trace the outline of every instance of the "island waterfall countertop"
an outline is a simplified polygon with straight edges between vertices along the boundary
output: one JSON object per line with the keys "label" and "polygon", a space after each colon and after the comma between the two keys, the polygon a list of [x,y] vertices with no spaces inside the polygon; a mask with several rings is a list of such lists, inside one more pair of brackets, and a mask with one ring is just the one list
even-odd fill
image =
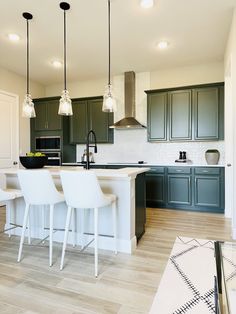
{"label": "island waterfall countertop", "polygon": [[[60,175],[60,170],[79,171],[94,171],[96,174],[103,192],[117,195],[117,215],[118,251],[122,252],[131,253],[135,250],[137,243],[137,239],[144,233],[146,201],[145,196],[145,173],[151,168],[145,167],[128,167],[120,169],[96,169],[86,170],[81,167],[48,167],[43,169],[48,169],[51,173],[55,184],[59,190],[62,190]],[[99,248],[113,250],[112,210],[109,206],[99,209],[99,234],[104,236],[99,237]],[[48,229],[49,215],[47,210],[43,222],[43,214],[44,206],[38,206],[37,210],[31,211],[31,233],[33,238],[43,239],[45,234],[42,226],[45,225]],[[6,218],[6,223],[5,228],[9,228],[11,223],[22,225],[25,205],[24,198],[15,199],[15,205],[12,201],[7,203]],[[65,203],[56,204],[54,223],[54,228],[59,230],[54,235],[54,241],[63,242],[63,240],[67,209]],[[6,179],[7,188],[20,188],[17,175],[18,168],[7,168],[5,169],[0,169],[0,173],[5,175]],[[93,215],[89,211],[86,217],[85,236],[88,242],[93,238]],[[82,211],[77,210],[76,232],[77,236],[77,244],[81,244],[81,219]],[[141,215],[143,220],[143,229],[137,235],[137,221],[141,221],[139,215]],[[15,235],[21,235],[21,229],[17,228],[13,230]],[[142,213],[140,209],[140,204],[136,206],[137,199],[143,205]],[[72,243],[72,237],[70,233],[68,243]],[[38,169],[33,170],[37,173]]]}

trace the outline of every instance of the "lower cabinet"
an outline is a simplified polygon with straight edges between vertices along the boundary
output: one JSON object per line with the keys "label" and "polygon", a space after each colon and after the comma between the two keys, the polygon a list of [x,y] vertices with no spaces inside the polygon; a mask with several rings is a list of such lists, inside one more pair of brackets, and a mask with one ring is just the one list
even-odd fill
{"label": "lower cabinet", "polygon": [[217,210],[224,207],[224,188],[223,190],[224,182],[224,174],[223,169],[219,168],[213,168],[208,167],[204,168],[195,168],[194,183],[195,196],[194,199],[194,206],[212,209],[212,210],[216,209]]}
{"label": "lower cabinet", "polygon": [[167,203],[169,206],[173,206],[179,208],[179,206],[191,206],[192,204],[192,195],[191,191],[192,181],[192,175],[191,177],[192,169],[189,167],[168,167],[167,172],[168,173],[167,178]]}
{"label": "lower cabinet", "polygon": [[150,170],[150,171],[146,173],[146,201],[149,207],[161,207],[165,205],[166,201],[166,194],[165,173],[165,168],[163,167],[157,167]]}
{"label": "lower cabinet", "polygon": [[179,176],[172,175],[168,175],[168,196],[167,203],[171,205],[191,205],[192,201],[191,194],[191,177],[189,176],[183,176],[177,175]]}
{"label": "lower cabinet", "polygon": [[[147,207],[153,207],[177,209],[224,213],[224,167],[191,167],[185,166],[177,167],[173,167],[152,167],[150,171],[146,175],[146,195]],[[155,168],[157,172],[159,168],[162,168],[163,174],[155,173]]]}

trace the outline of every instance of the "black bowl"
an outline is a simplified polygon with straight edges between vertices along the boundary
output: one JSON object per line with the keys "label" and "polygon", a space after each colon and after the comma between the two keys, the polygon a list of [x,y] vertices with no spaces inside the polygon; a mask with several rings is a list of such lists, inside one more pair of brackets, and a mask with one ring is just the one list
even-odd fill
{"label": "black bowl", "polygon": [[33,157],[27,156],[20,156],[20,161],[23,166],[28,169],[32,169],[41,168],[45,166],[47,162],[47,156],[40,156],[36,157],[32,156]]}

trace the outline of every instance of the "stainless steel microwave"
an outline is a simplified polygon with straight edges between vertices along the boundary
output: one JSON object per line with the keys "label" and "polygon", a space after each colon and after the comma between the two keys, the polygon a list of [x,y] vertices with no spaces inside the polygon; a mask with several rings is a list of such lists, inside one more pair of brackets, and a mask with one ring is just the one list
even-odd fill
{"label": "stainless steel microwave", "polygon": [[36,137],[35,140],[35,147],[36,151],[60,151],[61,149],[61,137],[59,136],[44,136],[42,137]]}

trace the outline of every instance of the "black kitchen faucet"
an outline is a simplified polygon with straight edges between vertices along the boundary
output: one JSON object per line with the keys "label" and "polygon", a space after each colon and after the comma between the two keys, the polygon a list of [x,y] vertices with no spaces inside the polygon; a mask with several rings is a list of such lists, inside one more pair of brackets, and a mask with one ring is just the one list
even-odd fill
{"label": "black kitchen faucet", "polygon": [[[94,153],[97,153],[97,144],[96,135],[94,131],[92,130],[90,130],[87,135],[86,148],[86,165],[85,167],[88,171],[90,168],[89,152],[89,148],[91,147],[94,147]],[[90,135],[93,135],[94,141],[94,145],[91,145],[90,142]]]}

